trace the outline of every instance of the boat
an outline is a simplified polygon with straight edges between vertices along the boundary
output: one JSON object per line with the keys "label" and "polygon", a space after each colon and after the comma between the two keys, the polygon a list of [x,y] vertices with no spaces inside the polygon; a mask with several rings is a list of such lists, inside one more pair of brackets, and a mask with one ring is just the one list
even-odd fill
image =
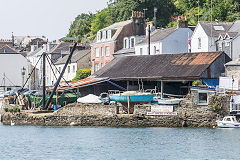
{"label": "boat", "polygon": [[150,102],[153,100],[154,94],[150,92],[131,91],[127,91],[122,93],[121,92],[112,94],[111,92],[109,95],[109,97],[110,101],[125,102],[140,102],[144,103],[145,101],[145,103]]}
{"label": "boat", "polygon": [[216,120],[218,121],[216,121],[219,128],[240,128],[240,123],[237,121],[235,116],[225,116],[222,121]]}
{"label": "boat", "polygon": [[178,104],[185,99],[181,98],[172,98],[174,99],[168,98],[158,98],[154,97],[153,99],[153,103],[155,104],[168,105],[173,105]]}

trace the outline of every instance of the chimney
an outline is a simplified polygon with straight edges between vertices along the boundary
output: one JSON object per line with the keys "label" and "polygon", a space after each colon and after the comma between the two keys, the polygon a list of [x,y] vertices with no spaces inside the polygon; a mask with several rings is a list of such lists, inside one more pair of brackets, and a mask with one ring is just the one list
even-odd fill
{"label": "chimney", "polygon": [[133,30],[134,28],[133,33],[133,35],[144,35],[145,33],[145,26],[144,13],[142,12],[136,11],[132,11],[132,17],[131,17],[133,24]]}
{"label": "chimney", "polygon": [[177,19],[177,28],[188,28],[188,22],[187,17],[182,15],[183,16],[178,16]]}
{"label": "chimney", "polygon": [[144,35],[148,36],[149,30],[149,25],[150,27],[150,33],[154,31],[155,30],[155,26],[153,25],[153,21],[151,21],[147,22],[146,30],[145,28],[146,34]]}

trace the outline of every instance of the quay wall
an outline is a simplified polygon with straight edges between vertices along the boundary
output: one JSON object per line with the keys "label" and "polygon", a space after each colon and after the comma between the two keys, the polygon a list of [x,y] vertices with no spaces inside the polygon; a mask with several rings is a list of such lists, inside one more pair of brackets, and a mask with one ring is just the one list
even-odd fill
{"label": "quay wall", "polygon": [[216,124],[215,121],[221,118],[226,115],[229,110],[229,97],[226,96],[221,98],[223,109],[219,112],[213,112],[212,108],[208,105],[202,106],[193,105],[192,101],[188,100],[181,102],[179,106],[175,108],[176,116],[147,116],[146,114],[150,111],[151,107],[150,105],[134,105],[134,114],[117,114],[117,107],[113,105],[105,105],[99,104],[93,105],[75,104],[71,104],[59,109],[59,110],[49,114],[36,114],[22,111],[19,113],[14,113],[6,112],[2,113],[1,120],[2,124],[10,125],[11,121],[18,125],[30,125],[53,126],[69,126],[70,124],[78,126],[96,126],[119,127],[184,127],[211,127]]}

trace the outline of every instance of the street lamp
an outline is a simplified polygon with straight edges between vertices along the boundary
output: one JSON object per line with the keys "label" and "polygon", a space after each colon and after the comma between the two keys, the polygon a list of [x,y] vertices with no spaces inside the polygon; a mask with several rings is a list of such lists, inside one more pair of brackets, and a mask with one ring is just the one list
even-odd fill
{"label": "street lamp", "polygon": [[22,77],[22,87],[24,87],[24,78],[26,70],[24,67],[21,69]]}

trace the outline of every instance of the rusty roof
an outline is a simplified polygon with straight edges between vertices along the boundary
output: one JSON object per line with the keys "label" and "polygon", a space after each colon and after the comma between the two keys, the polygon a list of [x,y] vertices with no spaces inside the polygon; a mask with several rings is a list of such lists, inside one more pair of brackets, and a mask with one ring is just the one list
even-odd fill
{"label": "rusty roof", "polygon": [[102,82],[108,79],[106,78],[101,78],[87,77],[87,78],[79,80],[79,81],[69,83],[69,85],[67,86],[62,86],[61,88],[61,86],[56,89],[60,90],[65,90],[79,87],[83,87],[91,85]]}
{"label": "rusty roof", "polygon": [[[171,78],[181,78],[200,77],[206,70],[216,59],[223,54],[225,63],[231,60],[225,53],[221,52],[206,52],[204,53],[193,53],[171,54],[152,55],[140,56],[133,56],[117,57],[102,68],[98,71],[94,73],[94,76],[99,77],[108,77],[111,79],[141,79],[148,78],[152,79],[154,78],[158,79]],[[224,64],[221,65],[224,66]]]}

